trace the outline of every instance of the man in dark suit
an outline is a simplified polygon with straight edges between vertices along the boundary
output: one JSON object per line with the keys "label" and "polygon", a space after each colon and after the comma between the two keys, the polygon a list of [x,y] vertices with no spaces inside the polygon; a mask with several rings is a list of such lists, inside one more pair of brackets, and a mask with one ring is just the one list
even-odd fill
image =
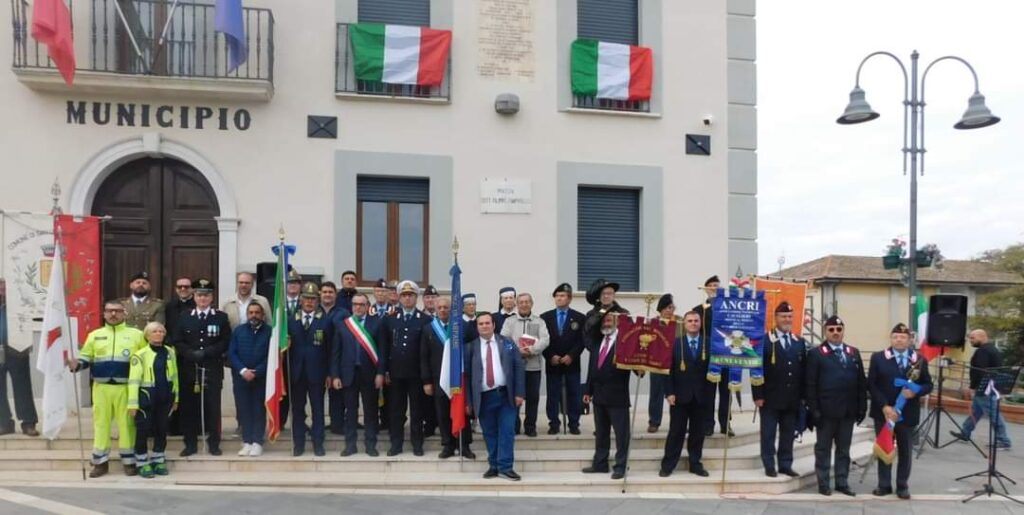
{"label": "man in dark suit", "polygon": [[[933,386],[925,357],[910,349],[911,331],[905,324],[899,323],[892,330],[890,336],[890,348],[873,354],[869,365],[868,384],[872,400],[870,414],[874,422],[876,436],[889,421],[895,423],[893,430],[897,447],[898,461],[896,484],[896,493],[900,499],[910,499],[908,482],[911,470],[912,450],[912,435],[920,419],[920,398],[929,394]],[[877,496],[884,496],[892,493],[892,464],[878,460],[878,486],[872,493]],[[909,379],[920,388],[916,393],[904,385]],[[900,412],[895,409],[897,400],[901,397],[906,400]]]}
{"label": "man in dark suit", "polygon": [[560,410],[564,410],[567,416],[567,423],[570,433],[576,435],[580,434],[579,424],[582,410],[581,393],[581,354],[585,347],[583,328],[585,317],[582,313],[571,308],[572,288],[568,283],[562,283],[552,292],[556,308],[539,315],[547,327],[550,343],[543,353],[547,381],[546,386],[547,393],[546,410],[549,423],[548,434],[558,434],[560,427]]}
{"label": "man in dark suit", "polygon": [[[769,333],[763,349],[764,369],[764,384],[751,387],[754,402],[760,412],[761,458],[767,477],[777,477],[779,472],[791,477],[800,477],[792,468],[795,430],[803,400],[804,372],[807,351],[805,339],[792,333],[794,312],[792,306],[783,300],[775,309],[775,330]],[[776,434],[778,434],[778,469],[776,469]]]}
{"label": "man in dark suit", "polygon": [[[320,308],[331,322],[332,328],[349,316],[351,304],[349,301],[349,308],[342,307],[338,302],[339,296],[336,284],[330,281],[325,281],[320,284]],[[342,391],[328,387],[327,393],[328,399],[328,408],[327,412],[330,418],[330,422],[328,428],[332,433],[341,435],[345,434],[344,423],[347,411],[344,402],[344,395]],[[333,338],[328,344],[328,356],[333,356]]]}
{"label": "man in dark suit", "polygon": [[805,386],[806,400],[818,434],[815,446],[815,464],[819,493],[831,496],[830,473],[832,466],[832,448],[835,447],[835,491],[851,496],[855,496],[848,482],[853,426],[864,419],[867,413],[867,385],[860,354],[857,348],[844,343],[844,322],[837,316],[832,315],[824,323],[826,341],[808,353],[805,375]]}
{"label": "man in dark suit", "polygon": [[495,333],[494,316],[489,313],[483,313],[477,317],[478,338],[466,345],[464,355],[464,369],[467,374],[466,395],[471,404],[466,411],[478,417],[488,450],[488,468],[483,477],[490,478],[500,476],[513,481],[518,481],[522,478],[514,470],[514,428],[518,409],[525,401],[525,365],[514,342]]}
{"label": "man in dark suit", "polygon": [[347,270],[341,274],[341,288],[338,292],[337,301],[338,305],[350,312],[352,312],[352,298],[358,293],[357,286],[357,280],[356,273],[351,270]]}
{"label": "man in dark suit", "polygon": [[468,423],[461,432],[460,440],[452,435],[451,405],[449,396],[440,387],[440,376],[447,371],[442,370],[444,350],[451,333],[451,325],[454,319],[451,315],[451,299],[447,297],[438,297],[434,302],[435,316],[427,330],[422,332],[422,340],[420,345],[421,363],[421,370],[424,392],[432,402],[441,435],[442,449],[438,457],[443,460],[454,456],[457,445],[461,442],[461,453],[466,458],[475,459],[475,455],[470,448],[472,440],[472,429]]}
{"label": "man in dark suit", "polygon": [[670,426],[659,473],[659,477],[667,477],[672,474],[681,456],[684,439],[686,439],[689,464],[689,471],[693,474],[704,477],[709,475],[701,462],[705,434],[703,428],[706,411],[713,407],[708,391],[716,386],[706,380],[710,342],[701,338],[701,318],[697,312],[690,311],[683,316],[684,335],[674,342],[673,360],[665,390],[670,409]]}
{"label": "man in dark suit", "polygon": [[368,316],[369,300],[365,294],[357,293],[351,299],[352,317],[335,318],[331,362],[331,373],[334,389],[342,393],[348,415],[345,419],[345,447],[340,456],[350,456],[356,452],[358,422],[357,417],[360,399],[364,409],[363,421],[365,429],[366,453],[372,457],[378,456],[377,446],[378,422],[377,408],[379,392],[384,382],[384,359],[381,354],[382,350],[381,322],[378,318]]}
{"label": "man in dark suit", "polygon": [[197,453],[197,440],[201,430],[205,430],[209,453],[216,456],[221,455],[220,443],[221,437],[221,391],[223,382],[225,357],[231,334],[231,327],[227,314],[212,307],[215,285],[211,280],[199,279],[192,283],[196,307],[189,313],[180,318],[172,342],[177,352],[180,383],[180,422],[184,436],[184,447],[180,456],[191,456]]}
{"label": "man in dark suit", "polygon": [[594,351],[591,353],[587,381],[583,397],[583,403],[593,402],[594,421],[596,434],[595,439],[595,451],[591,465],[582,469],[583,473],[605,473],[609,471],[608,461],[610,449],[610,435],[614,427],[616,445],[615,462],[612,468],[612,479],[620,479],[625,476],[626,460],[630,439],[629,416],[629,389],[630,371],[616,367],[615,353],[616,345],[620,336],[616,328],[618,320],[619,312],[612,309],[604,315],[601,328],[601,340],[592,344]]}
{"label": "man in dark suit", "polygon": [[175,280],[175,294],[172,299],[167,301],[165,307],[165,324],[168,335],[174,335],[177,324],[182,316],[191,312],[195,305],[195,301],[193,297],[192,282],[191,278],[183,276]]}
{"label": "man in dark suit", "polygon": [[386,316],[385,380],[388,385],[388,397],[390,425],[389,433],[391,445],[387,456],[394,456],[403,453],[404,430],[407,406],[409,410],[410,434],[414,455],[423,456],[424,425],[422,409],[424,396],[421,366],[420,347],[423,332],[428,331],[431,318],[416,307],[419,288],[413,281],[404,280],[398,286],[400,306],[392,315]]}
{"label": "man in dark suit", "polygon": [[[717,393],[718,401],[717,415],[721,433],[726,434],[730,437],[735,436],[730,424],[729,402],[731,393],[728,386],[729,369],[723,367],[720,372],[723,379],[716,384],[714,388],[708,390],[710,397],[709,404],[711,408],[705,414],[704,432],[706,436],[710,436],[714,433],[715,423],[715,398]],[[708,278],[704,283],[704,287],[707,298],[705,302],[694,307],[693,310],[701,316],[702,325],[701,334],[702,340],[710,343],[713,317],[712,301],[720,285],[719,277],[715,275]]]}
{"label": "man in dark suit", "polygon": [[[290,342],[288,356],[290,401],[293,420],[292,434],[293,446],[293,456],[300,456],[304,453],[306,433],[311,432],[314,454],[318,456],[325,456],[324,441],[325,437],[324,392],[330,385],[328,381],[329,351],[333,335],[332,321],[319,306],[319,290],[313,282],[306,282],[301,288],[299,308],[289,320],[288,329]],[[307,397],[311,407],[311,431],[305,422],[305,408]]]}

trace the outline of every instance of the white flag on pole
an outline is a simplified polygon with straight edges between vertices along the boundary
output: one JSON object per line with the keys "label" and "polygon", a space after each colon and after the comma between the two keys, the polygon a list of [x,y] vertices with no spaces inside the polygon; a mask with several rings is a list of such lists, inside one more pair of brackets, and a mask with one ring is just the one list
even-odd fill
{"label": "white flag on pole", "polygon": [[46,438],[52,440],[56,438],[67,419],[67,387],[73,379],[65,364],[66,357],[75,358],[74,346],[70,345],[71,335],[66,314],[65,297],[64,266],[62,253],[59,244],[55,251],[39,344],[37,368],[44,375],[42,409],[42,435]]}

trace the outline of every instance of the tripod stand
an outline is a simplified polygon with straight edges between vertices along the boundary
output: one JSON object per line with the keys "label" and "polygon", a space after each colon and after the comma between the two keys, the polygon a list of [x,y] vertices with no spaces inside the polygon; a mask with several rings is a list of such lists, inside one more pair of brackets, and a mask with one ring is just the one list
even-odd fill
{"label": "tripod stand", "polygon": [[[951,440],[945,443],[940,443],[940,432],[941,420],[943,416],[962,434],[963,429],[943,405],[943,393],[944,371],[949,365],[944,355],[946,347],[942,347],[937,361],[938,371],[937,388],[938,392],[936,405],[932,408],[915,433],[914,438],[924,436],[920,440],[915,458],[919,458],[927,445],[939,450],[959,440]],[[986,456],[985,452],[972,440],[970,442],[982,456]],[[934,426],[934,438],[931,433]]]}
{"label": "tripod stand", "polygon": [[[956,478],[957,481],[972,477],[986,477],[987,481],[980,490],[976,490],[973,494],[963,499],[962,503],[966,503],[983,495],[989,497],[996,495],[1020,504],[1024,505],[1024,502],[1009,496],[1004,479],[1014,485],[1018,483],[999,471],[996,467],[998,450],[995,417],[999,412],[1001,401],[1001,394],[1010,392],[1017,381],[1021,369],[1007,367],[990,375],[983,393],[989,397],[991,413],[989,424],[989,445],[988,466],[985,470]],[[1003,492],[996,491],[993,484],[993,477],[997,480],[1002,488]],[[980,395],[981,391],[975,394]]]}

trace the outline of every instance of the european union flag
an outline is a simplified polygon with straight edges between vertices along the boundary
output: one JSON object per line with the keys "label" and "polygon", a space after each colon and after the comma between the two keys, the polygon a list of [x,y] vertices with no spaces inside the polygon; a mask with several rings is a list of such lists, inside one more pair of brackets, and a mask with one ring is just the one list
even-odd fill
{"label": "european union flag", "polygon": [[241,0],[216,0],[214,25],[215,31],[223,33],[228,48],[227,71],[229,73],[235,70],[248,59],[248,48],[245,30],[244,17]]}

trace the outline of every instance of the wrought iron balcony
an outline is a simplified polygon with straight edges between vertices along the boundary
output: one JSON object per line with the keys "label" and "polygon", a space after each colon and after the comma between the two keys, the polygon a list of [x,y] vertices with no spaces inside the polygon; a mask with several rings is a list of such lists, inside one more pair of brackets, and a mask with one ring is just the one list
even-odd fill
{"label": "wrought iron balcony", "polygon": [[[242,8],[249,56],[236,68],[229,71],[227,44],[223,35],[214,30],[215,8],[211,0],[71,0],[72,17],[77,31],[82,30],[81,21],[86,20],[88,54],[76,48],[77,66],[74,89],[109,92],[113,90],[156,90],[197,93],[201,96],[234,99],[241,97],[269,99],[273,91],[274,57],[274,20],[272,10],[260,8]],[[27,0],[12,0],[14,50],[13,69],[23,82],[38,89],[59,90],[62,85],[57,77],[55,64],[48,59],[46,47],[31,38],[31,8]]]}
{"label": "wrought iron balcony", "polygon": [[399,84],[390,84],[377,81],[368,81],[356,79],[354,68],[354,57],[349,36],[349,23],[338,23],[336,35],[336,62],[335,93],[340,96],[364,96],[370,98],[418,99],[427,101],[446,102],[450,101],[451,67],[451,54],[449,56],[444,79],[440,86],[435,87]]}
{"label": "wrought iron balcony", "polygon": [[650,112],[650,101],[637,101],[601,99],[591,96],[573,95],[573,108],[609,111],[629,112],[646,113]]}

